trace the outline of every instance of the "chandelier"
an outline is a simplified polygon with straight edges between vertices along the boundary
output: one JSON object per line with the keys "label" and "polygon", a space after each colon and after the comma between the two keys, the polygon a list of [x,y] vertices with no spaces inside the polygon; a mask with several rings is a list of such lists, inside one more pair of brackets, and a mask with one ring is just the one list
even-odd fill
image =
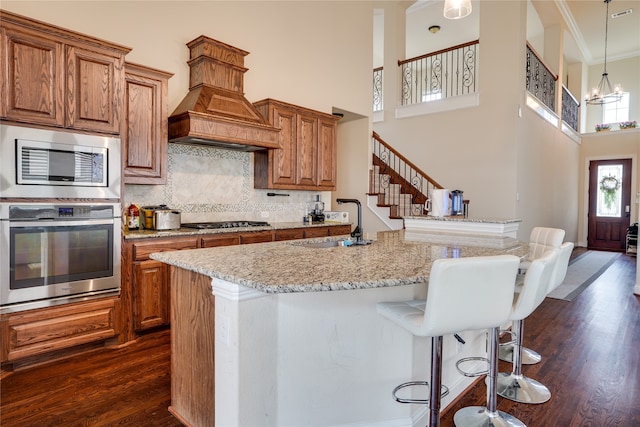
{"label": "chandelier", "polygon": [[472,9],[471,0],[445,0],[444,9],[444,17],[448,19],[459,19],[463,18],[467,16],[471,13]]}
{"label": "chandelier", "polygon": [[609,4],[611,0],[603,0],[606,4],[605,42],[604,59],[604,67],[601,79],[599,83],[587,96],[585,102],[589,105],[600,105],[619,101],[622,97],[622,88],[617,84],[613,90],[609,80],[606,66],[607,52],[608,30],[609,8]]}

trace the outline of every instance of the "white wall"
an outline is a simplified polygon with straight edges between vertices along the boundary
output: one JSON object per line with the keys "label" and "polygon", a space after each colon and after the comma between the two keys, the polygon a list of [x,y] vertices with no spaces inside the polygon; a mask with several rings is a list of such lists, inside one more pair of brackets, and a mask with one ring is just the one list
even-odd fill
{"label": "white wall", "polygon": [[[397,119],[393,118],[394,104],[385,95],[385,121],[374,123],[374,130],[419,167],[447,188],[464,190],[464,199],[470,199],[470,217],[519,218],[523,220],[517,237],[527,240],[532,227],[539,225],[558,227],[567,230],[567,239],[573,241],[577,239],[577,170],[579,145],[533,113],[524,105],[526,27],[528,6],[526,2],[483,1],[479,13],[480,49],[478,70],[479,88],[479,106],[454,111]],[[385,32],[389,23],[385,20]]]}

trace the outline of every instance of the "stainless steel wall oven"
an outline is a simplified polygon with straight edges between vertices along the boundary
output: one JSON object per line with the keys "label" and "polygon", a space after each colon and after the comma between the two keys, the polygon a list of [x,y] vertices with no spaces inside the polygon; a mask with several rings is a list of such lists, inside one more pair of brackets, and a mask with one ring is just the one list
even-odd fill
{"label": "stainless steel wall oven", "polygon": [[118,138],[0,125],[0,281],[0,313],[18,311],[119,294],[120,289],[121,241],[122,234],[120,194],[120,142]]}
{"label": "stainless steel wall oven", "polygon": [[24,204],[0,203],[0,225],[2,229],[2,240],[0,244],[0,279],[2,283],[0,290],[0,305],[3,312],[15,311],[63,303],[96,296],[117,295],[120,287],[121,220],[115,215],[120,209],[120,203],[92,204],[69,204],[51,205],[38,203]]}

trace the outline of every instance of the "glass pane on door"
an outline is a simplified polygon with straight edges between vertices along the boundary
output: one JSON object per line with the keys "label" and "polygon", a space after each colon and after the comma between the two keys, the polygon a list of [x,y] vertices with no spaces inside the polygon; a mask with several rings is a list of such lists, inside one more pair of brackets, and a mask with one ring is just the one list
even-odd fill
{"label": "glass pane on door", "polygon": [[620,218],[622,215],[622,188],[623,164],[615,164],[613,165],[598,165],[598,184],[597,207],[596,214],[600,217],[615,217]]}

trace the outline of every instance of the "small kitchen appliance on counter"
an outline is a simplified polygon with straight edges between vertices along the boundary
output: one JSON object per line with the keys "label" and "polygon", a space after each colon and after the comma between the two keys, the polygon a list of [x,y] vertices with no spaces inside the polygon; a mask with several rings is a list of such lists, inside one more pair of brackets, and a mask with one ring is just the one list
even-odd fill
{"label": "small kitchen appliance on counter", "polygon": [[179,229],[181,226],[181,212],[177,210],[171,209],[164,205],[160,205],[158,206],[147,206],[141,208],[142,224],[145,229],[160,230],[170,230]]}
{"label": "small kitchen appliance on counter", "polygon": [[311,217],[312,222],[316,223],[317,222],[325,222],[324,206],[324,202],[321,201],[318,194],[315,201],[310,204],[309,214]]}
{"label": "small kitchen appliance on counter", "polygon": [[451,215],[464,215],[463,196],[463,191],[459,190],[453,190],[451,193]]}
{"label": "small kitchen appliance on counter", "polygon": [[450,190],[446,189],[433,189],[429,191],[429,197],[425,204],[425,208],[428,212],[428,216],[439,217],[448,216],[450,213],[449,203],[450,195]]}

